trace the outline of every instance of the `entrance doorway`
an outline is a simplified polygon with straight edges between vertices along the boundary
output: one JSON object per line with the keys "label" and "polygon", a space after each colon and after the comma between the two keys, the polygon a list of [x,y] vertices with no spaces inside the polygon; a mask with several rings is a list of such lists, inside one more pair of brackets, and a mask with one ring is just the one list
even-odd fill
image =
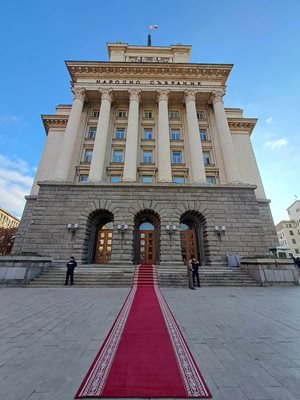
{"label": "entrance doorway", "polygon": [[181,249],[182,259],[185,264],[194,256],[205,265],[206,261],[205,256],[204,235],[204,231],[206,224],[205,218],[201,214],[196,211],[189,211],[182,215],[180,219],[180,227]]}
{"label": "entrance doorway", "polygon": [[155,264],[156,260],[155,253],[156,253],[155,238],[155,230],[154,225],[150,222],[142,222],[139,227],[138,236],[139,263],[144,264]]}
{"label": "entrance doorway", "polygon": [[182,260],[183,260],[185,264],[193,257],[196,257],[199,261],[199,258],[196,240],[196,234],[194,229],[189,229],[188,225],[182,224],[181,224],[185,230],[180,230],[181,246]]}
{"label": "entrance doorway", "polygon": [[97,264],[105,264],[109,263],[111,257],[112,245],[113,226],[112,222],[109,222],[102,226],[100,224],[98,227],[95,244],[94,259],[94,263]]}

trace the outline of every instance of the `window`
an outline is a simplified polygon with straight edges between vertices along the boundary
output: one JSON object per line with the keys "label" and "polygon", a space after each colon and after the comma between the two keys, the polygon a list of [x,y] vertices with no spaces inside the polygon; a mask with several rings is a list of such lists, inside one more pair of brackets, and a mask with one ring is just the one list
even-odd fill
{"label": "window", "polygon": [[91,113],[91,117],[96,118],[100,117],[99,116],[99,109],[92,109]]}
{"label": "window", "polygon": [[197,118],[198,120],[202,120],[206,119],[205,112],[203,111],[197,111]]}
{"label": "window", "polygon": [[118,163],[124,162],[123,161],[123,150],[114,150],[113,155],[113,162]]}
{"label": "window", "polygon": [[92,155],[93,151],[91,150],[85,150],[84,158],[84,162],[89,163],[91,163],[92,159]]}
{"label": "window", "polygon": [[146,176],[142,176],[142,182],[145,183],[151,183],[153,182],[153,178],[152,176],[148,176],[144,175]]}
{"label": "window", "polygon": [[209,184],[216,184],[216,180],[215,177],[211,176],[207,176],[206,178],[206,182]]}
{"label": "window", "polygon": [[88,138],[91,139],[95,139],[96,133],[96,127],[90,127],[88,131]]}
{"label": "window", "polygon": [[127,111],[125,110],[118,110],[117,113],[117,118],[127,118]]}
{"label": "window", "polygon": [[211,160],[210,153],[208,152],[203,152],[203,161],[205,165],[207,165],[211,164]]}
{"label": "window", "polygon": [[181,138],[181,133],[179,129],[171,129],[170,134],[170,140],[180,140]]}
{"label": "window", "polygon": [[147,119],[152,119],[153,117],[153,111],[151,110],[145,110],[144,113],[144,118]]}
{"label": "window", "polygon": [[173,119],[179,119],[179,111],[170,111],[169,114],[169,119],[175,120]]}
{"label": "window", "polygon": [[87,182],[88,180],[88,175],[79,175],[79,182]]}
{"label": "window", "polygon": [[115,137],[117,139],[121,140],[125,139],[125,129],[123,128],[116,128]]}
{"label": "window", "polygon": [[294,235],[293,231],[289,231],[290,235],[293,236],[294,236]]}
{"label": "window", "polygon": [[144,128],[144,134],[143,138],[146,140],[152,140],[153,138],[153,132],[151,128]]}
{"label": "window", "polygon": [[298,254],[299,254],[299,249],[297,248],[295,248],[295,253]]}
{"label": "window", "polygon": [[207,133],[206,129],[201,129],[199,130],[200,140],[203,141],[207,141]]}
{"label": "window", "polygon": [[153,161],[153,155],[152,151],[143,151],[143,163],[152,163]]}
{"label": "window", "polygon": [[185,178],[182,176],[173,176],[173,183],[181,184],[185,183]]}
{"label": "window", "polygon": [[121,182],[121,176],[119,175],[111,175],[110,178],[110,182],[114,183]]}
{"label": "window", "polygon": [[182,152],[180,151],[172,151],[172,163],[174,164],[178,164],[182,163]]}
{"label": "window", "polygon": [[292,243],[295,244],[296,244],[296,240],[294,239],[292,239]]}

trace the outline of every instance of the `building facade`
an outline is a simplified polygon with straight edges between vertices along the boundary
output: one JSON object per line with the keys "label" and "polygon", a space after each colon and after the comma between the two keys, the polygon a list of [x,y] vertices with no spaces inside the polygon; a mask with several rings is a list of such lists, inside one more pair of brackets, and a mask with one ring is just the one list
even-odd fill
{"label": "building facade", "polygon": [[276,225],[276,230],[278,237],[279,243],[282,248],[281,251],[279,248],[279,254],[283,257],[300,257],[300,200],[296,200],[287,210],[290,219],[281,221]]}
{"label": "building facade", "polygon": [[117,43],[108,45],[109,61],[66,61],[71,78],[74,97],[73,105],[58,105],[55,114],[42,116],[47,138],[31,193],[28,197],[21,224],[13,250],[19,253],[36,252],[62,261],[72,254],[83,263],[125,263],[180,264],[194,254],[206,264],[223,261],[230,252],[244,256],[267,254],[269,247],[277,243],[276,233],[251,144],[250,137],[257,119],[243,117],[243,110],[234,108],[224,108],[223,100],[227,79],[232,68],[232,64],[195,64],[189,62],[191,47],[180,45],[167,47],[135,46]]}
{"label": "building facade", "polygon": [[0,208],[0,228],[9,229],[18,227],[20,223],[20,220],[10,213],[2,208]]}

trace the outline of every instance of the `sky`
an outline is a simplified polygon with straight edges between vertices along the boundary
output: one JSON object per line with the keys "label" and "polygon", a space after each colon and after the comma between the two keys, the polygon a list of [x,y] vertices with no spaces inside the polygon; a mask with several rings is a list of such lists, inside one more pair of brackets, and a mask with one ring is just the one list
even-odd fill
{"label": "sky", "polygon": [[0,44],[1,61],[0,66],[1,85],[0,96],[0,206],[20,218],[25,204],[24,196],[29,194],[46,138],[40,114],[54,114],[56,104],[71,104],[70,78],[63,60],[107,60],[106,43],[120,41],[134,45],[147,45],[148,25],[158,24],[160,28],[152,32],[152,45],[167,46],[180,43],[192,45],[191,63],[233,63],[234,67],[227,82],[227,93],[223,100],[226,107],[236,107],[244,109],[244,117],[259,118],[251,138],[267,197],[271,202],[271,208],[275,224],[288,217],[286,210],[300,194],[299,184],[300,172],[300,22],[300,2],[296,0],[227,0],[210,2],[202,0],[171,1],[167,0],[116,0],[112,2],[100,0],[90,0],[86,3],[78,0],[29,0],[25,1],[5,0],[1,5]]}

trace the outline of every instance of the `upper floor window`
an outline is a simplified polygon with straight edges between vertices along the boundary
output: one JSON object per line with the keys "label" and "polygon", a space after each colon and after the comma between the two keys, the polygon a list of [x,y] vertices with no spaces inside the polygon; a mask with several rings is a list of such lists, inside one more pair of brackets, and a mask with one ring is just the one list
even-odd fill
{"label": "upper floor window", "polygon": [[207,176],[206,178],[206,182],[209,184],[216,184],[216,178],[212,176]]}
{"label": "upper floor window", "polygon": [[152,119],[153,117],[153,111],[151,110],[145,110],[144,113],[144,118],[147,119]]}
{"label": "upper floor window", "polygon": [[143,138],[146,140],[152,140],[153,138],[153,133],[152,128],[144,128],[144,133]]}
{"label": "upper floor window", "polygon": [[100,117],[99,116],[99,109],[95,109],[97,108],[93,109],[92,109],[91,113],[91,117],[96,118]]}
{"label": "upper floor window", "polygon": [[206,129],[201,129],[199,130],[200,140],[202,141],[206,141],[208,140],[207,133]]}
{"label": "upper floor window", "polygon": [[203,161],[205,165],[207,165],[211,164],[211,157],[209,152],[203,152]]}
{"label": "upper floor window", "polygon": [[291,236],[294,236],[294,234],[292,230],[290,230],[289,233]]}
{"label": "upper floor window", "polygon": [[121,182],[121,176],[119,175],[111,175],[110,178],[110,182],[114,183]]}
{"label": "upper floor window", "polygon": [[172,120],[176,119],[179,119],[179,111],[170,111],[169,114],[169,119],[174,119]]}
{"label": "upper floor window", "polygon": [[90,127],[88,131],[88,138],[91,139],[95,139],[96,133],[96,127]]}
{"label": "upper floor window", "polygon": [[172,163],[174,164],[178,164],[182,163],[182,152],[180,151],[172,151]]}
{"label": "upper floor window", "polygon": [[121,140],[125,139],[125,129],[123,128],[116,128],[115,137],[117,139]]}
{"label": "upper floor window", "polygon": [[127,118],[127,111],[125,110],[118,110],[117,113],[117,118]]}
{"label": "upper floor window", "polygon": [[170,134],[170,139],[173,140],[180,140],[181,138],[181,133],[179,129],[171,129]]}
{"label": "upper floor window", "polygon": [[296,240],[294,239],[292,239],[292,243],[295,244],[296,244]]}
{"label": "upper floor window", "polygon": [[82,174],[84,175],[79,175],[79,182],[87,182],[88,180],[88,175]]}
{"label": "upper floor window", "polygon": [[206,115],[204,111],[197,111],[197,118],[198,120],[202,120],[206,119]]}
{"label": "upper floor window", "polygon": [[91,163],[92,159],[92,155],[93,151],[91,150],[85,150],[84,157],[84,162],[89,163]]}
{"label": "upper floor window", "polygon": [[151,151],[145,151],[144,149],[143,154],[143,162],[146,163],[152,163],[153,161],[153,152]]}
{"label": "upper floor window", "polygon": [[182,176],[173,176],[173,183],[176,183],[181,184],[185,183],[185,178]]}
{"label": "upper floor window", "polygon": [[152,183],[153,181],[153,176],[148,175],[144,175],[143,177],[142,175],[142,182],[145,183]]}
{"label": "upper floor window", "polygon": [[123,161],[123,150],[114,150],[113,153],[113,162],[118,163],[122,163]]}

